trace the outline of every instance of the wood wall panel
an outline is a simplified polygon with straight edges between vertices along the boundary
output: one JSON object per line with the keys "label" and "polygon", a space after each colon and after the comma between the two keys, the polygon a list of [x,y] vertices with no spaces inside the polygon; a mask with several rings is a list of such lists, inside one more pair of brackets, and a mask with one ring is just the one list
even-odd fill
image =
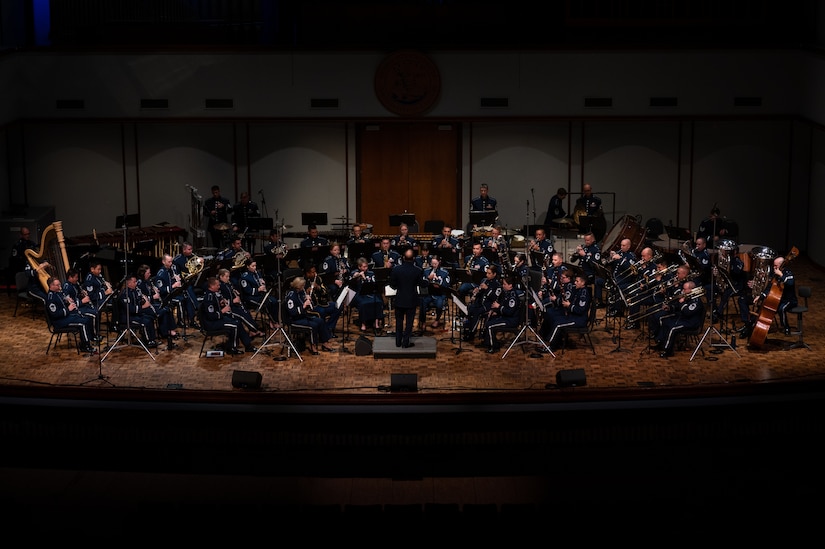
{"label": "wood wall panel", "polygon": [[358,188],[357,221],[374,224],[373,232],[377,234],[394,234],[398,229],[389,225],[389,216],[407,211],[415,214],[421,231],[427,219],[440,219],[452,224],[460,220],[459,202],[461,191],[458,163],[459,125],[441,125],[433,123],[383,123],[359,126]]}

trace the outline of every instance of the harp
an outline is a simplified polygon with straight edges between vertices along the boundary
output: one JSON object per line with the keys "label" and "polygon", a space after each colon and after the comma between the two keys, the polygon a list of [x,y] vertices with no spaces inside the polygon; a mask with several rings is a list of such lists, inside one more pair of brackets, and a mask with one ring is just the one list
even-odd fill
{"label": "harp", "polygon": [[[52,276],[57,276],[61,281],[65,281],[67,272],[70,265],[68,259],[62,226],[62,221],[55,221],[44,229],[41,238],[39,252],[28,248],[24,253],[31,267],[36,273],[45,291],[49,292],[48,279]],[[48,267],[42,269],[38,266],[44,262],[48,262]]]}

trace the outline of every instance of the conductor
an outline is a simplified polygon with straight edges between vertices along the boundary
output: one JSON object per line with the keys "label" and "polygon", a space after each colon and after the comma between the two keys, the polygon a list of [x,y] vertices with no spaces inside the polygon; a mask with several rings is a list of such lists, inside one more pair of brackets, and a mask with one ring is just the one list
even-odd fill
{"label": "conductor", "polygon": [[402,262],[390,271],[389,280],[389,286],[397,292],[395,298],[396,342],[396,347],[410,348],[415,345],[410,341],[416,310],[419,303],[418,287],[425,287],[427,283],[423,276],[423,270],[414,264],[415,253],[409,247],[404,254]]}

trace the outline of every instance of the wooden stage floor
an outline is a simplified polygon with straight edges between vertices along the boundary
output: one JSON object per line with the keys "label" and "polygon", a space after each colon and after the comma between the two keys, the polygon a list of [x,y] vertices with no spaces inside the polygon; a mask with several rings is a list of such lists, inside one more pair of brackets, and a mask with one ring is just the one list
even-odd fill
{"label": "wooden stage floor", "polygon": [[94,389],[109,393],[126,390],[190,393],[189,397],[219,393],[247,393],[232,386],[232,375],[236,370],[260,372],[262,379],[260,394],[302,395],[380,395],[393,374],[417,374],[419,395],[509,394],[533,395],[559,392],[554,386],[558,370],[584,369],[587,386],[574,389],[578,393],[616,394],[661,389],[700,392],[711,387],[798,381],[825,376],[825,335],[821,329],[825,322],[825,309],[817,306],[825,292],[824,271],[801,256],[792,265],[798,285],[812,286],[811,310],[804,316],[804,340],[811,348],[785,349],[798,338],[771,331],[762,349],[751,349],[738,340],[735,352],[720,343],[732,344],[734,335],[716,324],[718,332],[711,332],[692,360],[695,344],[665,360],[649,349],[645,334],[638,330],[618,330],[618,322],[604,318],[605,310],[601,308],[592,334],[596,353],[581,342],[555,356],[532,354],[532,345],[517,345],[503,359],[471,344],[459,343],[458,331],[427,328],[421,335],[436,342],[435,358],[430,353],[392,357],[356,354],[358,326],[352,325],[345,332],[343,319],[338,323],[338,338],[330,342],[337,352],[312,355],[307,352],[285,358],[286,342],[278,336],[269,343],[279,343],[256,354],[210,358],[198,357],[203,341],[201,334],[188,330],[188,341],[178,340],[179,348],[168,352],[163,345],[150,356],[140,346],[117,347],[101,363],[100,356],[79,355],[64,341],[46,355],[49,334],[43,317],[23,308],[14,318],[15,295],[0,294],[0,347],[3,359],[0,363],[0,391],[24,388],[37,391],[84,389],[84,393]]}

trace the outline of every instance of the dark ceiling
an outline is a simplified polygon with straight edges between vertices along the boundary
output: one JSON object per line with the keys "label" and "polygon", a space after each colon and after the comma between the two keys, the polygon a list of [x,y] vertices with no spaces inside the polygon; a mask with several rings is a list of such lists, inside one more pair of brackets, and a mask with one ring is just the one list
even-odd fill
{"label": "dark ceiling", "polygon": [[51,0],[51,45],[70,48],[165,47],[197,48],[232,47],[303,50],[338,49],[525,49],[714,47],[803,47],[816,42],[817,0],[566,0],[532,1],[448,0],[348,1],[310,0],[120,0]]}

